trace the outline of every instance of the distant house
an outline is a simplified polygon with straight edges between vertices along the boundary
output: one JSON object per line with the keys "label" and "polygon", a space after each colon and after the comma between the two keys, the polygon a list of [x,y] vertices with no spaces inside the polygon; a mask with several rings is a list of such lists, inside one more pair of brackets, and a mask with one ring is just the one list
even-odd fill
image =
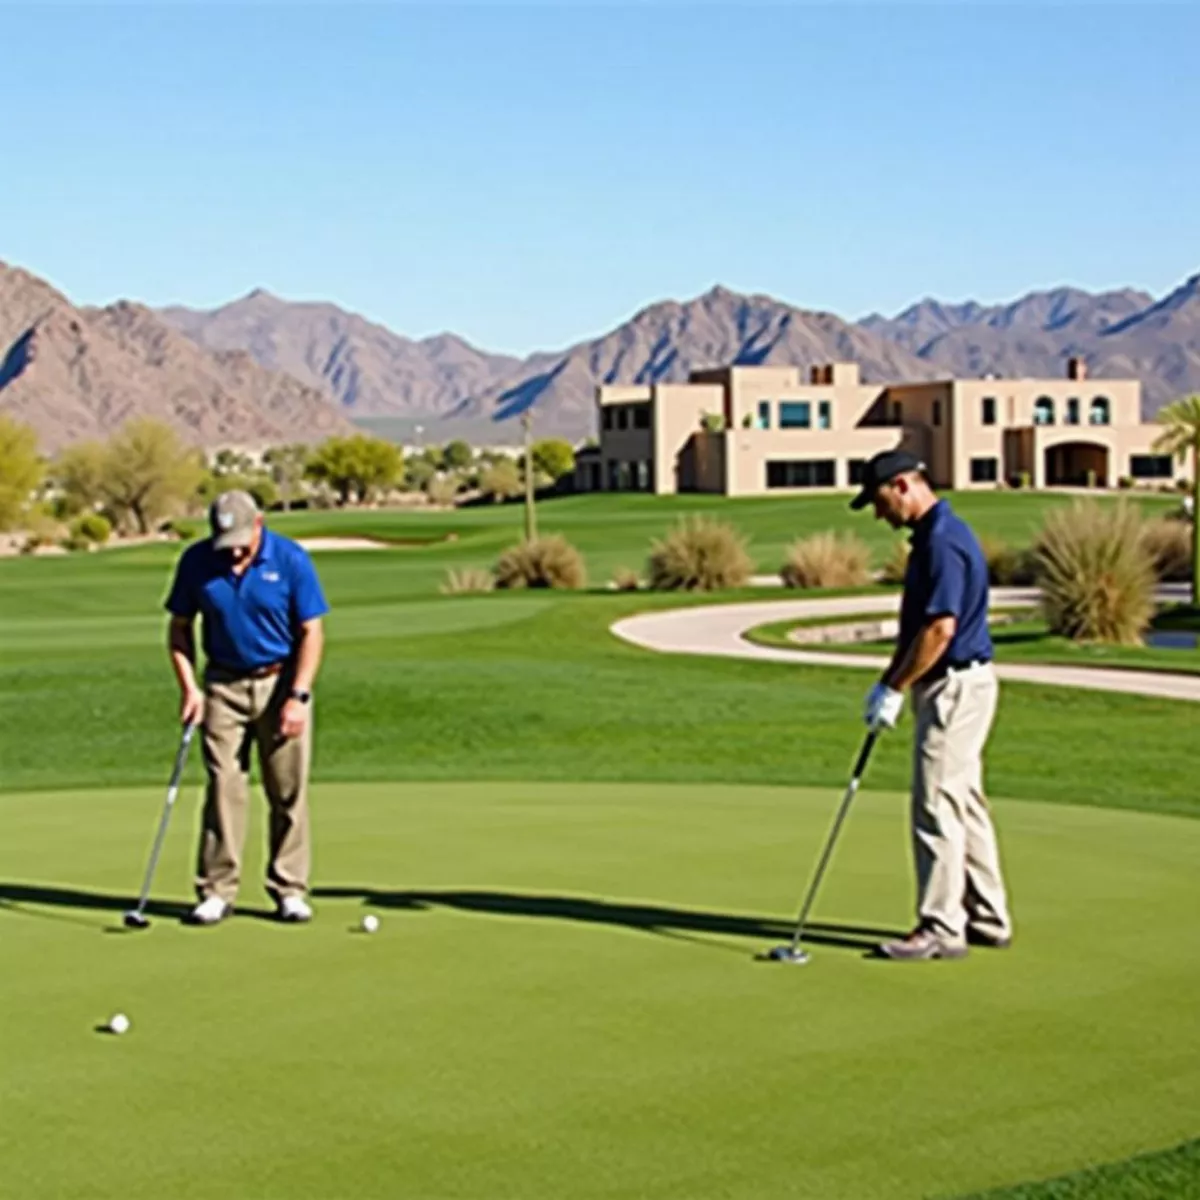
{"label": "distant house", "polygon": [[732,366],[694,371],[686,383],[596,388],[600,447],[575,475],[578,490],[716,493],[737,496],[852,488],[859,482],[864,462],[876,452],[902,444],[922,457],[936,486],[952,489],[988,488],[1025,479],[1031,487],[1082,486],[1112,487],[1125,475],[1137,482],[1170,482],[1176,470],[1171,457],[1154,453],[1152,446],[1160,428],[1140,420],[1140,382],[1132,379],[1089,380],[1083,359],[1072,357],[1063,379],[950,379],[921,383],[867,384],[860,381],[858,364],[842,362],[813,367],[807,376],[797,367]]}

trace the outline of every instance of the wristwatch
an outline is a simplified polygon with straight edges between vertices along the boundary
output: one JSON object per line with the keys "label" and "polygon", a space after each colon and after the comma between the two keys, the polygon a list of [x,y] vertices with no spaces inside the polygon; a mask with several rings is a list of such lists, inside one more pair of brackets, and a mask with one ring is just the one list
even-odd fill
{"label": "wristwatch", "polygon": [[290,698],[306,704],[311,700],[311,692],[297,689],[293,689],[289,694]]}

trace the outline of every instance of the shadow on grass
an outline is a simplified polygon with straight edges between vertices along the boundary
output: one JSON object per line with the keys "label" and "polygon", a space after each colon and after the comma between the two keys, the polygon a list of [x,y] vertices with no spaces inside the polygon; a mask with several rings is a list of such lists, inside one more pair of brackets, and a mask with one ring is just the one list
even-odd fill
{"label": "shadow on grass", "polygon": [[[391,891],[365,887],[327,887],[314,889],[314,898],[361,899],[367,906],[415,911],[445,908],[481,915],[566,921],[586,924],[616,926],[666,936],[694,934],[726,935],[740,938],[777,941],[791,939],[795,925],[775,918],[737,915],[575,896],[477,890]],[[831,923],[812,922],[805,932],[804,942],[857,950],[873,950],[878,940],[902,936],[907,931]]]}
{"label": "shadow on grass", "polygon": [[[56,914],[36,911],[41,907],[56,909],[108,912],[120,915],[136,907],[137,897],[85,890],[56,885],[4,882],[0,882],[0,913],[9,912],[54,919]],[[144,909],[147,916],[175,920],[185,923],[193,904],[177,901],[161,901],[150,899]],[[275,920],[274,912],[264,908],[246,908],[238,907],[237,915],[266,920]]]}

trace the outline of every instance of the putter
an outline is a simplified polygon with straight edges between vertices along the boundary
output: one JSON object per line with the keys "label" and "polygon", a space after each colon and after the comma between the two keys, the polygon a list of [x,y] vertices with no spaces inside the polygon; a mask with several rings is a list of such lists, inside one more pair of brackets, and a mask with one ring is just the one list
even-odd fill
{"label": "putter", "polygon": [[146,929],[150,922],[144,913],[151,885],[172,809],[177,795],[179,783],[196,726],[189,723],[184,728],[169,783],[166,801],[159,824],[137,906],[123,915],[124,926],[131,929]]}
{"label": "putter", "polygon": [[802,906],[793,937],[790,943],[774,947],[766,956],[767,960],[801,965],[809,962],[810,956],[800,945],[810,909],[833,850],[839,832],[852,800],[858,790],[861,779],[878,735],[877,729],[871,729],[862,746],[848,786],[837,812],[835,820]]}

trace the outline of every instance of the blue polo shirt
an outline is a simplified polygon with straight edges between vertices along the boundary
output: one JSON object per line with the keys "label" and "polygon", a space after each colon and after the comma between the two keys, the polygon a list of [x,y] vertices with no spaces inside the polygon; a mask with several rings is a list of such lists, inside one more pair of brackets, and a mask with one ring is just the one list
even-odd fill
{"label": "blue polo shirt", "polygon": [[234,575],[230,554],[214,550],[211,538],[193,544],[181,556],[165,606],[175,617],[194,618],[198,613],[202,619],[202,645],[208,662],[237,670],[250,670],[286,660],[292,652],[301,623],[320,617],[329,610],[309,554],[294,541],[264,529],[259,551],[241,576]]}
{"label": "blue polo shirt", "polygon": [[956,632],[945,654],[924,678],[929,681],[943,675],[947,667],[964,665],[974,660],[992,660],[993,648],[988,625],[988,568],[984,554],[970,527],[953,512],[947,501],[941,499],[913,528],[900,617],[899,646],[903,652],[914,641],[922,627],[937,618],[946,615],[956,617]]}

